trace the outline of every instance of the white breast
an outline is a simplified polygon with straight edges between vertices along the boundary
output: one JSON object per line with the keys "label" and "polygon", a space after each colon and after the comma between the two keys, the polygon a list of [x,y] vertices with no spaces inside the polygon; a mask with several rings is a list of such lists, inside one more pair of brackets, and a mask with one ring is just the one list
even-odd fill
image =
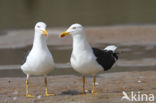
{"label": "white breast", "polygon": [[80,48],[79,50],[75,51],[78,53],[73,52],[70,60],[71,62],[71,64],[74,70],[83,74],[91,74],[93,75],[102,70],[104,69],[96,62],[96,58],[92,52],[92,51],[89,52],[81,50]]}
{"label": "white breast", "polygon": [[37,75],[46,74],[54,69],[54,62],[52,56],[49,51],[45,50],[32,50],[28,56],[26,61],[21,67],[24,73],[31,75]]}

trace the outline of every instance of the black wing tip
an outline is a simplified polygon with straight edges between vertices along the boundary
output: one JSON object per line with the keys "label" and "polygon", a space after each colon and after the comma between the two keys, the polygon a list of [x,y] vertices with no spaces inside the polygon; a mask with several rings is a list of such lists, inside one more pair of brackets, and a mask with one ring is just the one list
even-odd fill
{"label": "black wing tip", "polygon": [[114,52],[110,50],[101,50],[96,48],[92,48],[93,50],[93,52],[97,58],[96,60],[100,66],[101,65],[103,67],[104,71],[106,71],[112,68],[113,64],[115,63],[118,58],[117,54],[116,53],[112,53]]}

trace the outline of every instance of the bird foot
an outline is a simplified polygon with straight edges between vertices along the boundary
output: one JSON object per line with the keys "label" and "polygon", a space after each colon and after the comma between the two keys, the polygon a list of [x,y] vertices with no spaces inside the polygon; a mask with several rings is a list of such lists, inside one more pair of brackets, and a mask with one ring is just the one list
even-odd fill
{"label": "bird foot", "polygon": [[82,92],[82,95],[86,95],[86,92]]}
{"label": "bird foot", "polygon": [[45,93],[45,96],[55,96],[55,94],[53,94]]}
{"label": "bird foot", "polygon": [[91,94],[94,95],[97,93],[95,91],[91,91]]}
{"label": "bird foot", "polygon": [[36,97],[30,94],[26,94],[26,97],[31,98],[33,98]]}

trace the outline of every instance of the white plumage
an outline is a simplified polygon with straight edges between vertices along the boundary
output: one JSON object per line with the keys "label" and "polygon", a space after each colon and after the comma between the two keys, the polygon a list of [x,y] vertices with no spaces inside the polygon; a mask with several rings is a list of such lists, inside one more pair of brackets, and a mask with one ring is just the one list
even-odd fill
{"label": "white plumage", "polygon": [[93,85],[92,94],[95,94],[94,90],[96,78],[96,74],[102,70],[106,70],[110,69],[115,62],[118,58],[117,53],[116,55],[115,51],[117,48],[116,46],[112,45],[108,46],[103,50],[98,49],[94,48],[93,47],[92,49],[87,40],[83,26],[79,24],[73,24],[64,32],[60,34],[60,37],[63,37],[69,34],[71,34],[71,35],[73,39],[73,47],[72,54],[70,60],[71,64],[73,68],[73,69],[77,71],[83,75],[83,90],[82,94],[85,94],[84,86],[85,82],[85,74],[89,74],[93,76],[94,76],[93,83],[94,81]]}
{"label": "white plumage", "polygon": [[[34,39],[33,46],[31,50],[27,56],[24,61],[25,61],[23,65],[21,67],[22,71],[27,75],[26,84],[26,93],[27,91],[26,96],[29,97],[33,97],[29,94],[28,93],[28,80],[30,75],[44,75],[45,77],[45,86],[47,86],[46,81],[47,83],[46,77],[47,73],[52,72],[50,71],[54,70],[54,61],[52,55],[49,50],[47,46],[46,39],[46,38],[48,35],[47,31],[46,30],[46,24],[42,22],[38,22],[35,27],[35,34]],[[46,93],[47,96],[48,93]],[[47,92],[47,90],[45,91]]]}
{"label": "white plumage", "polygon": [[[26,61],[21,67],[21,68],[25,74],[34,75],[45,75],[51,71],[54,70],[54,62],[51,54],[47,47],[47,46],[45,43],[42,47],[39,43],[37,46],[36,44],[34,48],[34,45],[28,56],[27,57]],[[45,37],[44,38],[45,40]]]}
{"label": "white plumage", "polygon": [[[72,35],[73,39],[73,46],[72,55],[70,59],[71,64],[74,70],[75,70],[81,73],[82,74],[89,74],[94,75],[98,72],[104,69],[96,62],[96,58],[94,54],[93,53],[92,49],[88,43],[88,42],[84,33],[85,32],[81,32],[81,34]],[[72,29],[70,28],[67,31],[67,32]],[[75,24],[74,26],[76,26]]]}
{"label": "white plumage", "polygon": [[35,34],[34,39],[33,46],[29,54],[28,54],[24,64],[21,67],[21,68],[25,74],[34,75],[44,75],[53,70],[54,70],[54,61],[52,56],[47,46],[46,40],[46,36],[42,34],[44,33],[43,32],[46,28],[46,27],[45,23],[41,22],[40,22],[36,24],[35,29]]}

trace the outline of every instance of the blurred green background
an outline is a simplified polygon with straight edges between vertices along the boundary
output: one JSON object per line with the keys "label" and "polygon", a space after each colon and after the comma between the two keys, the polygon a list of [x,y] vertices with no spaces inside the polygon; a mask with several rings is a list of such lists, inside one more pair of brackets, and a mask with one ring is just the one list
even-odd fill
{"label": "blurred green background", "polygon": [[155,24],[156,22],[156,0],[0,0],[0,30],[4,29],[31,28],[32,28],[37,21],[43,21],[47,23],[49,27],[68,26],[73,23],[80,23],[84,25],[91,26],[115,25],[140,24]]}

